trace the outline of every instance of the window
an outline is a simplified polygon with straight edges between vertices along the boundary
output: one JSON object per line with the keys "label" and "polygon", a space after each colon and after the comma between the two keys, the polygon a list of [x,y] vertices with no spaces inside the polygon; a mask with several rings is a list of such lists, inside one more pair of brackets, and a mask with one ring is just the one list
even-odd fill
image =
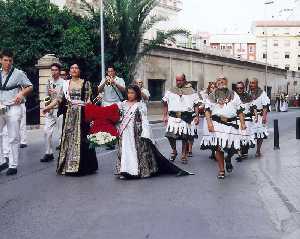
{"label": "window", "polygon": [[291,46],[290,40],[285,40],[284,45],[286,47],[290,47],[290,44]]}
{"label": "window", "polygon": [[262,43],[262,47],[267,47],[267,40],[263,40]]}
{"label": "window", "polygon": [[273,42],[273,46],[276,47],[280,46],[279,45],[278,40],[274,40]]}
{"label": "window", "polygon": [[290,70],[290,65],[286,65],[285,68],[285,70]]}
{"label": "window", "polygon": [[298,46],[300,46],[300,41],[298,41]]}
{"label": "window", "polygon": [[300,65],[298,65],[298,71],[300,71]]}
{"label": "window", "polygon": [[161,101],[162,98],[164,93],[165,84],[165,80],[157,79],[149,79],[148,82],[148,86],[151,97],[150,95],[150,101]]}
{"label": "window", "polygon": [[285,59],[289,59],[290,58],[290,54],[291,53],[287,52],[285,54]]}
{"label": "window", "polygon": [[276,64],[273,66],[276,68],[280,67]]}
{"label": "window", "polygon": [[266,59],[267,57],[267,53],[263,53],[263,59]]}

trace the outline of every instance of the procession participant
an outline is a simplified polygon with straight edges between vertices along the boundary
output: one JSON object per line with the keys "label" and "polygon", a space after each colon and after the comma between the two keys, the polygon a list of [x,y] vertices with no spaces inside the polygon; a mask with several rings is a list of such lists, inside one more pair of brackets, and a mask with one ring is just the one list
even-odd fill
{"label": "procession participant", "polygon": [[261,157],[261,148],[263,141],[263,139],[266,139],[268,135],[267,124],[267,114],[269,109],[270,101],[270,100],[265,91],[262,90],[258,85],[258,79],[254,78],[250,81],[250,94],[252,98],[254,107],[255,107],[255,115],[253,125],[253,131],[257,140],[257,144],[256,157]]}
{"label": "procession participant", "polygon": [[[176,76],[176,86],[166,92],[166,93],[162,100],[163,102],[163,119],[166,125],[166,137],[168,138],[172,151],[170,159],[172,161],[174,161],[178,155],[176,147],[176,141],[178,140],[182,141],[182,149],[181,162],[186,165],[188,161],[187,154],[187,149],[188,139],[194,137],[194,132],[191,126],[192,121],[194,120],[196,126],[199,124],[199,107],[200,99],[198,95],[194,90],[191,85],[187,82],[184,74],[180,74]],[[193,115],[195,111],[195,117]]]}
{"label": "procession participant", "polygon": [[[200,95],[202,99],[202,103],[200,107],[201,110],[202,108],[203,113],[205,114],[205,104],[209,99],[209,95],[215,91],[216,87],[216,83],[214,82],[209,82],[207,89],[201,91],[200,94]],[[203,132],[204,134],[208,134],[208,130],[206,118],[204,114],[203,124]],[[211,159],[216,160],[215,155],[215,150],[213,149],[211,149],[211,155],[208,157]]]}
{"label": "procession participant", "polygon": [[91,83],[80,78],[80,69],[77,63],[71,65],[70,69],[70,73],[72,77],[71,80],[64,81],[63,90],[59,96],[43,109],[44,114],[49,112],[55,108],[58,103],[66,104],[67,108],[65,113],[61,145],[57,166],[57,174],[69,176],[80,176],[93,173],[98,169],[98,164],[95,149],[89,147],[89,143],[87,140],[87,135],[89,134],[90,124],[85,122],[84,115],[84,110],[85,104],[91,102],[91,95],[92,93],[90,84]]}
{"label": "procession participant", "polygon": [[178,176],[189,175],[189,173],[181,169],[170,162],[160,153],[154,144],[151,135],[151,131],[147,116],[147,109],[146,105],[142,100],[140,88],[136,85],[130,85],[127,89],[127,100],[118,104],[119,108],[122,113],[122,120],[119,128],[120,137],[118,158],[116,167],[118,176],[122,179],[127,178],[146,178],[163,174],[173,174]]}
{"label": "procession participant", "polygon": [[122,102],[124,98],[123,94],[125,91],[125,81],[121,78],[117,76],[114,68],[110,66],[107,70],[107,74],[106,78],[102,80],[98,88],[99,93],[103,93],[102,106],[108,106],[113,104],[116,103]]}
{"label": "procession participant", "polygon": [[[215,91],[215,92],[209,95],[209,100],[205,102],[205,107],[206,111],[205,114],[207,122],[208,134],[204,134],[201,143],[201,149],[212,149],[216,150],[216,157],[218,164],[219,169],[218,178],[223,179],[225,178],[224,161],[224,152],[228,152],[229,154],[240,149],[240,141],[241,139],[239,131],[239,127],[236,122],[237,122],[237,116],[241,117],[240,118],[240,126],[243,131],[245,128],[245,124],[244,120],[243,111],[240,99],[237,94],[227,88],[228,81],[224,76],[220,76],[217,81],[218,88]],[[233,168],[231,161],[226,161],[226,171],[231,172]]]}
{"label": "procession participant", "polygon": [[[53,144],[52,140],[55,127],[56,128],[59,136],[59,140],[61,139],[63,115],[58,115],[58,105],[55,108],[45,115],[45,119],[44,134],[46,150],[45,149],[45,154],[42,159],[39,160],[42,162],[49,162],[54,160],[53,151]],[[51,66],[51,79],[48,80],[46,87],[46,98],[45,103],[46,105],[53,101],[60,95],[63,88],[64,80],[60,75],[61,65],[57,63],[53,63]]]}
{"label": "procession participant", "polygon": [[[8,168],[6,175],[12,175],[17,174],[17,170],[19,157],[20,147],[20,126],[22,114],[22,109],[21,104],[24,98],[32,92],[33,88],[31,83],[24,72],[18,69],[14,68],[13,63],[13,53],[9,50],[3,50],[0,56],[0,59],[2,67],[0,70],[0,139],[0,171]],[[3,129],[6,124],[7,128],[10,154],[9,161],[8,165],[3,156],[3,148],[2,135]]]}
{"label": "procession participant", "polygon": [[241,140],[241,150],[239,151],[239,155],[236,160],[240,162],[248,157],[248,152],[249,148],[254,148],[256,143],[255,140],[255,136],[253,132],[252,126],[254,111],[254,109],[252,105],[252,99],[250,94],[245,91],[245,86],[244,82],[241,81],[236,84],[236,92],[239,96],[242,103],[242,106],[244,110],[244,115],[245,119],[246,130],[242,131],[241,129],[240,131],[242,139]]}
{"label": "procession participant", "polygon": [[[194,119],[191,123],[191,129],[194,135],[188,138],[187,149],[187,157],[193,157],[193,147],[195,139],[198,139],[198,125],[196,125]],[[200,118],[200,106],[202,102],[201,97],[199,97],[198,110],[198,114]],[[193,113],[193,117],[197,116],[196,115],[195,110]],[[196,89],[194,89],[195,91],[196,93]],[[192,83],[187,83],[190,84]]]}
{"label": "procession participant", "polygon": [[142,96],[142,100],[147,103],[149,101],[150,97],[150,93],[144,86],[144,84],[142,80],[140,79],[136,79],[135,81],[134,79],[134,84],[136,84],[140,88]]}

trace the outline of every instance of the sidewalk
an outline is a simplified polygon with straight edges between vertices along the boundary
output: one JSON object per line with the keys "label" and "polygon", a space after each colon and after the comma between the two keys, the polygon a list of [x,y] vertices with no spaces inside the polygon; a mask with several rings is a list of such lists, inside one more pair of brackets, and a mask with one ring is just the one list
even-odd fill
{"label": "sidewalk", "polygon": [[253,168],[256,172],[258,178],[261,182],[259,193],[261,196],[266,208],[269,212],[274,220],[273,222],[279,231],[283,232],[285,235],[284,239],[300,239],[300,140],[296,140],[294,128],[280,137],[280,150],[273,150],[273,135],[270,135],[269,140],[265,141],[263,148],[268,150],[260,160],[259,164]]}

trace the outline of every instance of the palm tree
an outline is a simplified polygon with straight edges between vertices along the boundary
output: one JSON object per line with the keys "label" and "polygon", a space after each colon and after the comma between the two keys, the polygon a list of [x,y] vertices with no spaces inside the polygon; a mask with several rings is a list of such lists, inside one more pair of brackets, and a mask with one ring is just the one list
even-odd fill
{"label": "palm tree", "polygon": [[[139,60],[152,50],[162,45],[167,41],[174,41],[174,36],[181,34],[187,34],[187,31],[182,29],[176,29],[168,31],[160,31],[155,39],[145,42],[144,39],[144,35],[159,22],[168,20],[162,17],[153,15],[152,11],[158,4],[158,0],[105,0],[104,5],[105,41],[107,55],[110,57],[105,59],[107,65],[113,64],[126,80],[128,83],[132,80],[134,76],[137,64]],[[94,21],[96,29],[99,29],[99,12],[84,0],[81,1],[84,3],[85,10],[89,12],[91,17]]]}

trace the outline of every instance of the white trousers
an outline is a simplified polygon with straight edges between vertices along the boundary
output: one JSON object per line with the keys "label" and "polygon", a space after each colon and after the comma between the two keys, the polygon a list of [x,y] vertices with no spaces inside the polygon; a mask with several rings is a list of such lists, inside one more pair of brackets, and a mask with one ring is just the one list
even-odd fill
{"label": "white trousers", "polygon": [[10,106],[8,111],[5,115],[0,115],[0,164],[1,164],[5,163],[3,151],[3,130],[5,126],[7,126],[8,138],[8,149],[10,153],[9,158],[9,167],[12,168],[17,168],[18,164],[20,148],[20,126],[22,114],[22,109],[20,105],[13,105],[15,106]]}
{"label": "white trousers", "polygon": [[26,108],[25,103],[22,103],[21,105],[22,111],[22,115],[20,129],[20,135],[21,139],[20,143],[23,144],[27,144],[26,126]]}
{"label": "white trousers", "polygon": [[57,115],[57,109],[53,110],[53,112],[47,113],[45,117],[45,121],[44,132],[45,140],[46,150],[45,154],[53,154],[53,137],[54,129],[56,128],[58,135],[60,141],[60,138],[61,140],[63,115],[60,115],[58,118]]}
{"label": "white trousers", "polygon": [[7,125],[5,125],[2,132],[3,149],[3,157],[8,158],[9,158],[9,152],[10,154],[9,146],[8,133],[7,129]]}

